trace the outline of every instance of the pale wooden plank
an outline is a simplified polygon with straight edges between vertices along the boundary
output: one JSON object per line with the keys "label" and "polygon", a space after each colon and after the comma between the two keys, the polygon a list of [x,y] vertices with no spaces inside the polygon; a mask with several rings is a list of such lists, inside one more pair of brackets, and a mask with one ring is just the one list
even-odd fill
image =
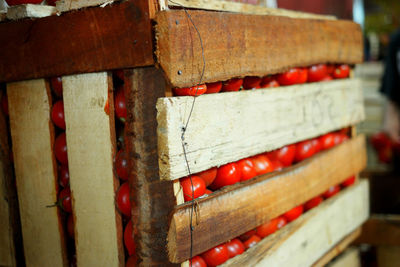
{"label": "pale wooden plank", "polygon": [[[73,210],[75,218],[75,234],[77,257],[77,263],[81,266],[124,266],[124,259],[122,241],[122,229],[121,218],[115,207],[114,194],[116,185],[116,179],[113,173],[113,161],[115,138],[113,103],[112,94],[109,94],[109,89],[112,83],[106,72],[68,76],[63,77],[63,91],[70,178],[70,185],[73,198]],[[108,115],[105,111],[105,107],[107,100],[110,106]]]}
{"label": "pale wooden plank", "polygon": [[359,253],[359,249],[354,247],[351,247],[347,249],[333,261],[328,264],[327,267],[361,267],[360,257]]}
{"label": "pale wooden plank", "polygon": [[54,135],[54,129],[50,119],[50,108],[51,98],[49,88],[44,79],[39,79],[7,84],[7,90],[9,105],[10,121],[15,171],[20,211],[25,259],[27,266],[67,266],[64,237],[64,231],[58,216],[58,209],[46,207],[57,201],[57,189],[56,164],[52,150]]}
{"label": "pale wooden plank", "polygon": [[100,4],[103,8],[105,5],[111,4],[116,1],[112,0],[60,0],[56,2],[56,11],[60,13],[68,11],[73,10],[79,9],[85,7],[100,6]]}
{"label": "pale wooden plank", "polygon": [[24,4],[22,5],[18,5],[9,7],[7,11],[6,18],[12,20],[16,20],[26,18],[40,18],[49,16],[57,14],[56,13],[56,8],[52,6],[44,5],[28,4]]}
{"label": "pale wooden plank", "polygon": [[[302,140],[314,137],[361,121],[364,117],[364,111],[362,93],[358,80],[347,79],[329,82],[316,83],[262,90],[204,95],[197,98],[189,125],[185,135],[185,141],[187,145],[187,156],[191,170],[194,173],[256,154],[267,151]],[[158,115],[158,140],[160,175],[161,179],[175,179],[188,175],[182,149],[181,138],[182,130],[189,115],[193,99],[192,97],[159,98],[157,105]]]}
{"label": "pale wooden plank", "polygon": [[295,221],[287,225],[283,229],[264,239],[255,246],[244,253],[231,259],[221,266],[272,266],[310,266],[318,259],[335,246],[335,244],[360,226],[367,218],[369,214],[368,180],[362,180],[361,182],[345,190],[338,195],[325,201],[318,207],[308,212]]}
{"label": "pale wooden plank", "polygon": [[322,15],[316,14],[283,9],[271,8],[263,6],[230,1],[216,0],[175,0],[171,1],[165,0],[160,0],[160,9],[162,10],[166,9],[165,6],[165,1],[168,1],[168,6],[179,7],[193,8],[200,9],[218,11],[223,11],[246,14],[266,15],[279,16],[284,16],[293,18],[312,19],[318,19],[333,20],[337,17],[330,15]]}
{"label": "pale wooden plank", "polygon": [[[193,255],[199,254],[210,248],[242,234],[260,225],[269,219],[274,218],[324,192],[331,186],[338,184],[350,176],[360,172],[366,165],[365,141],[363,136],[359,136],[334,148],[319,154],[308,160],[280,172],[263,175],[245,182],[226,187],[214,193],[205,199],[199,198],[196,202],[196,211],[200,219],[196,222],[193,233]],[[189,220],[190,202],[177,207],[173,214],[168,234],[168,249],[170,260],[174,262],[182,262],[190,257],[190,247],[188,241],[190,237]],[[215,232],[218,225],[224,225],[224,231]]]}

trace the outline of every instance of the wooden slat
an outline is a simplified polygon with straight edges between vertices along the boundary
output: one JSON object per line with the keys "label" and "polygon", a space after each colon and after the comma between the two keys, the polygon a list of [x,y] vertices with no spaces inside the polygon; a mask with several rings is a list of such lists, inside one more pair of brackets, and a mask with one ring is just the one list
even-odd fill
{"label": "wooden slat", "polygon": [[111,4],[115,1],[113,0],[59,0],[56,2],[56,6],[57,12],[61,12],[60,13],[72,10],[79,9],[84,7],[88,7],[99,6],[103,4],[108,5],[106,4]]}
{"label": "wooden slat", "polygon": [[[204,95],[197,98],[189,124],[185,134],[185,141],[187,145],[187,157],[191,169],[193,173],[273,149],[302,140],[314,137],[327,132],[360,122],[364,118],[363,97],[357,80],[341,80],[339,81],[316,83],[271,89]],[[182,129],[185,125],[193,102],[193,97],[161,98],[157,103],[158,115],[158,136],[160,173],[161,179],[175,179],[188,175],[182,148],[181,139]]]}
{"label": "wooden slat", "polygon": [[27,81],[7,84],[7,90],[9,106],[11,135],[12,139],[15,170],[21,221],[26,266],[67,266],[64,233],[57,207],[46,207],[57,201],[57,187],[56,164],[53,152],[54,129],[50,119],[50,109],[51,97],[48,85],[43,79]]}
{"label": "wooden slat", "polygon": [[127,119],[125,125],[125,141],[130,171],[129,180],[131,186],[132,216],[137,257],[143,266],[176,266],[169,262],[166,248],[168,225],[168,218],[176,203],[172,181],[163,181],[159,179],[157,148],[157,126],[155,105],[158,98],[165,95],[165,81],[160,71],[152,67],[150,68],[137,68],[125,71],[124,87],[127,109]]}
{"label": "wooden slat", "polygon": [[382,215],[374,214],[363,226],[362,230],[362,234],[358,240],[357,238],[357,243],[363,243],[370,244],[374,246],[386,245],[389,246],[400,246],[400,215]]}
{"label": "wooden slat", "polygon": [[[339,183],[348,177],[357,173],[365,167],[366,163],[365,141],[362,135],[341,145],[285,170],[281,172],[269,174],[255,178],[244,183],[226,187],[205,199],[199,199],[196,208],[199,218],[193,233],[193,256],[214,246],[224,242],[258,226],[268,220],[278,216],[290,209],[324,192],[331,186]],[[185,204],[177,207],[173,214],[168,236],[168,248],[170,260],[174,262],[182,262],[190,257],[190,241],[189,220],[190,204]],[[223,224],[223,232],[217,229]]]}
{"label": "wooden slat", "polygon": [[[361,30],[358,24],[349,21],[335,20],[296,19],[279,16],[264,16],[190,10],[189,13],[202,38],[206,66],[202,82],[224,81],[233,77],[251,75],[260,76],[282,72],[294,66],[306,66],[319,63],[358,63],[362,61],[362,46],[363,42]],[[200,40],[196,30],[183,10],[160,11],[156,16],[157,58],[169,81],[173,86],[178,87],[192,86],[198,83],[202,74],[203,60]]]}
{"label": "wooden slat", "polygon": [[327,15],[323,15],[301,12],[290,10],[273,8],[269,8],[264,6],[251,4],[242,3],[230,1],[216,0],[218,1],[200,0],[175,0],[171,1],[165,0],[160,0],[160,2],[168,1],[168,6],[177,7],[181,7],[201,9],[216,11],[223,11],[239,13],[246,14],[269,15],[278,16],[282,16],[294,18],[315,19],[335,19],[334,16]]}
{"label": "wooden slat", "polygon": [[7,13],[6,18],[12,20],[16,20],[26,18],[40,18],[49,16],[53,15],[57,12],[56,11],[55,7],[51,6],[44,5],[30,4],[26,4],[22,5],[12,6],[7,9]]}
{"label": "wooden slat", "polygon": [[[113,172],[113,157],[115,153],[115,129],[112,94],[108,94],[112,88],[112,80],[105,72],[98,73],[75,75],[63,77],[63,90],[65,118],[71,193],[73,198],[73,210],[75,221],[75,235],[78,266],[124,266],[124,254],[122,242],[122,224],[120,215],[115,209],[114,193],[118,184]],[[110,114],[106,114],[105,107],[108,100]]]}
{"label": "wooden slat", "polygon": [[[360,227],[345,237],[337,244],[331,249],[323,256],[315,262],[312,266],[315,267],[321,267],[325,266],[335,257],[341,254],[356,238],[360,236],[361,232],[361,227]],[[345,265],[341,265],[338,263],[336,264],[332,264],[332,267],[335,266],[337,267],[342,266],[347,266]],[[351,265],[348,267],[357,267]]]}
{"label": "wooden slat", "polygon": [[368,201],[368,181],[365,180],[345,190],[337,196],[325,201],[318,207],[305,214],[276,233],[266,238],[250,249],[243,254],[233,258],[221,266],[309,266],[322,256],[333,247],[342,239],[360,226],[367,218],[369,214]]}
{"label": "wooden slat", "polygon": [[101,8],[91,8],[68,13],[61,16],[54,16],[33,20],[26,20],[15,22],[0,23],[0,82],[22,80],[71,74],[91,72],[127,67],[145,66],[154,64],[153,54],[151,24],[148,15],[148,1],[141,0],[139,1],[130,1]]}

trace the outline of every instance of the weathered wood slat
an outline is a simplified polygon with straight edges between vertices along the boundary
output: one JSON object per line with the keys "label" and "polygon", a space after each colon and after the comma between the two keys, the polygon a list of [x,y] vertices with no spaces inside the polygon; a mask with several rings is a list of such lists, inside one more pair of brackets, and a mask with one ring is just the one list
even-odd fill
{"label": "weathered wood slat", "polygon": [[[124,266],[124,254],[122,236],[122,226],[121,217],[115,207],[114,193],[118,187],[118,181],[113,172],[113,158],[115,154],[115,128],[111,79],[106,72],[76,75],[63,77],[63,89],[65,118],[71,193],[73,200],[73,210],[75,222],[75,239],[78,265],[87,266]],[[105,113],[107,103],[109,107],[109,114]]]}
{"label": "weathered wood slat", "polygon": [[130,1],[101,8],[90,8],[68,13],[61,16],[52,16],[39,19],[0,23],[0,82],[21,80],[99,71],[127,67],[146,66],[154,64],[153,53],[151,24],[148,12],[148,1],[142,0],[138,1]]}
{"label": "weathered wood slat", "polygon": [[[324,192],[331,186],[339,183],[348,177],[361,171],[366,164],[365,140],[363,136],[359,136],[341,145],[278,173],[268,174],[248,181],[243,184],[238,184],[225,188],[205,199],[199,199],[196,207],[199,217],[193,233],[193,256],[214,246],[224,242],[258,226],[268,220],[278,216],[290,209]],[[182,262],[190,257],[190,241],[189,220],[190,204],[185,204],[177,207],[173,214],[168,235],[168,248],[170,260],[174,262]],[[223,231],[217,230],[223,225]]]}
{"label": "weathered wood slat", "polygon": [[67,266],[66,252],[63,227],[60,220],[57,207],[46,207],[57,202],[57,173],[55,158],[53,154],[54,128],[51,122],[50,115],[51,95],[48,85],[44,79],[26,81],[7,84],[7,90],[9,106],[11,135],[12,139],[15,170],[19,204],[26,266]]}
{"label": "weathered wood slat", "polygon": [[[329,82],[316,83],[271,89],[204,95],[197,98],[185,136],[185,141],[187,145],[187,156],[192,173],[241,159],[256,154],[275,149],[288,144],[320,135],[324,133],[360,122],[364,117],[364,111],[362,93],[357,80],[348,79]],[[175,179],[188,175],[182,149],[181,138],[182,130],[187,120],[193,101],[192,97],[161,98],[157,103],[158,115],[158,137],[160,173],[161,179]]]}
{"label": "weathered wood slat", "polygon": [[56,3],[56,8],[59,13],[82,8],[87,7],[99,6],[103,4],[111,4],[115,1],[113,0],[58,0]]}
{"label": "weathered wood slat", "polygon": [[30,4],[26,4],[22,5],[12,6],[7,9],[7,16],[6,14],[7,19],[14,20],[22,19],[27,18],[40,18],[55,15],[56,11],[55,7],[51,6],[44,5]]}
{"label": "weathered wood slat", "polygon": [[318,207],[305,214],[295,221],[287,225],[283,229],[259,242],[256,246],[248,250],[243,254],[235,257],[221,266],[310,266],[333,247],[342,239],[355,230],[367,219],[369,214],[368,199],[368,180],[361,180],[359,183],[345,190],[337,196],[325,201]]}
{"label": "weathered wood slat", "polygon": [[[189,13],[202,38],[206,66],[202,82],[222,81],[235,77],[242,77],[248,75],[262,76],[268,74],[275,74],[296,66],[306,66],[319,63],[360,63],[363,57],[362,50],[363,41],[360,26],[354,22],[338,20],[297,19],[280,16],[269,16],[249,15],[220,12],[213,12],[190,10]],[[199,37],[196,30],[183,10],[160,11],[156,16],[157,58],[168,79],[172,86],[179,87],[192,86],[199,83],[203,66],[202,50]]]}
{"label": "weathered wood slat", "polygon": [[362,234],[356,243],[364,243],[369,244],[375,246],[381,246],[379,245],[388,246],[400,246],[400,215],[384,215],[374,214],[363,226],[362,230]]}

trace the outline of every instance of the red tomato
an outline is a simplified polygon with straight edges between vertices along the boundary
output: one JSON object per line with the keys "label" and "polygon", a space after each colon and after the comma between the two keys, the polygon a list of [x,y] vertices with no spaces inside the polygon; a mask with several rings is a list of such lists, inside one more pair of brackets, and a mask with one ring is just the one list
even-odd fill
{"label": "red tomato", "polygon": [[322,79],[320,80],[323,81],[329,81],[333,80],[332,76],[328,75],[326,76]]}
{"label": "red tomato", "polygon": [[300,68],[299,71],[299,79],[298,83],[301,84],[306,83],[308,79],[308,72],[307,68]]}
{"label": "red tomato", "polygon": [[258,235],[254,235],[252,236],[247,240],[243,243],[246,249],[246,250],[254,246],[259,242],[261,241],[261,239]]}
{"label": "red tomato", "polygon": [[335,65],[333,64],[327,64],[327,73],[328,75],[332,75],[335,69]]}
{"label": "red tomato", "polygon": [[[117,70],[113,70],[112,73],[113,78],[115,78],[119,80],[119,82],[122,82],[123,84],[124,80],[124,73],[123,69],[119,69]],[[53,0],[51,0],[53,1],[55,1]],[[56,1],[58,0],[55,0]]]}
{"label": "red tomato", "polygon": [[375,149],[379,151],[380,150],[386,147],[390,147],[391,145],[391,141],[389,137],[383,132],[378,132],[371,136],[370,142]]}
{"label": "red tomato", "polygon": [[74,224],[73,215],[71,214],[69,214],[67,220],[67,232],[69,237],[73,239],[74,239]]}
{"label": "red tomato", "polygon": [[259,175],[267,173],[272,172],[274,171],[274,167],[272,163],[268,157],[264,155],[260,154],[253,157],[252,158],[252,159],[256,173]]}
{"label": "red tomato", "polygon": [[256,234],[256,229],[253,229],[239,236],[239,239],[244,242],[245,241],[247,240],[252,236]]}
{"label": "red tomato", "polygon": [[340,191],[340,187],[337,185],[333,185],[335,186],[331,186],[327,191],[323,193],[323,197],[326,199],[331,197],[335,195]]}
{"label": "red tomato", "polygon": [[278,218],[275,218],[261,225],[256,228],[256,232],[259,237],[263,238],[273,233],[278,230],[278,222],[279,222]]}
{"label": "red tomato", "polygon": [[204,260],[206,261],[207,265],[207,266],[212,267],[219,265],[225,262],[229,259],[229,252],[225,244],[221,244],[205,252],[201,255]]}
{"label": "red tomato", "polygon": [[236,78],[227,81],[223,83],[222,87],[222,91],[224,92],[233,91],[239,91],[243,83],[243,79]]}
{"label": "red tomato", "polygon": [[341,186],[344,187],[348,187],[354,184],[355,182],[355,176],[352,176],[348,178],[341,183]]}
{"label": "red tomato", "polygon": [[287,223],[287,219],[285,217],[281,216],[280,215],[277,219],[278,221],[277,226],[278,230],[285,226]]}
{"label": "red tomato", "polygon": [[276,160],[282,163],[284,165],[283,166],[287,167],[292,165],[296,152],[296,145],[294,144],[290,144],[292,145],[288,145],[276,150],[272,151],[271,155],[271,159],[274,160]]}
{"label": "red tomato", "polygon": [[124,122],[126,120],[127,114],[126,104],[124,91],[122,87],[118,89],[117,89],[115,93],[114,104],[115,113],[117,117],[118,118],[122,121]]}
{"label": "red tomato", "polygon": [[217,174],[217,167],[214,167],[196,174],[196,176],[198,176],[204,180],[206,187],[210,185],[215,179]]}
{"label": "red tomato", "polygon": [[125,265],[125,267],[135,267],[137,262],[137,258],[136,254],[130,256],[129,257]]}
{"label": "red tomato", "polygon": [[245,251],[245,247],[244,244],[238,239],[236,238],[226,243],[226,246],[228,250],[229,257],[232,258],[243,253]]}
{"label": "red tomato", "polygon": [[192,200],[192,197],[197,198],[205,194],[206,186],[204,180],[197,176],[191,176],[191,180],[190,177],[183,178],[180,180],[180,184],[181,184],[184,196],[184,201],[188,201]]}
{"label": "red tomato", "polygon": [[209,195],[210,194],[214,192],[206,188],[205,193],[205,194]]}
{"label": "red tomato", "polygon": [[225,186],[235,184],[235,183],[240,182],[241,174],[240,170],[237,164],[235,163],[228,163],[218,168],[216,177],[212,184],[211,183],[210,187],[212,190],[216,190]]}
{"label": "red tomato", "polygon": [[128,168],[128,162],[127,155],[125,151],[121,149],[121,150],[118,151],[115,160],[115,166],[116,172],[119,178],[120,178],[123,180],[128,180],[129,175]]}
{"label": "red tomato", "polygon": [[299,82],[300,78],[300,70],[297,68],[293,68],[288,71],[284,73],[280,74],[277,75],[277,80],[280,85],[291,85],[296,84]]}
{"label": "red tomato", "polygon": [[71,196],[71,192],[69,187],[67,187],[60,191],[59,195],[58,200],[62,208],[65,212],[71,213],[72,211]]}
{"label": "red tomato", "polygon": [[63,102],[64,101],[60,100],[55,103],[54,104],[52,108],[51,115],[52,120],[55,125],[64,130],[66,129],[65,119],[64,114],[64,109]]}
{"label": "red tomato", "polygon": [[315,139],[311,139],[312,144],[314,148],[314,153],[317,153],[321,151],[321,143],[319,139],[320,138],[313,138]]}
{"label": "red tomato", "polygon": [[264,77],[263,78],[260,84],[260,87],[263,88],[279,87],[279,84],[276,79],[276,76],[273,76],[269,75]]}
{"label": "red tomato", "polygon": [[327,71],[327,66],[324,64],[318,64],[310,67],[309,66],[308,73],[308,82],[316,82],[320,81],[327,76],[328,72]]}
{"label": "red tomato", "polygon": [[62,78],[60,77],[53,77],[50,79],[50,83],[54,93],[55,93],[55,95],[61,98],[62,98],[63,94]]}
{"label": "red tomato", "polygon": [[7,4],[10,6],[26,4],[39,4],[44,0],[6,0]]}
{"label": "red tomato", "polygon": [[207,267],[207,264],[204,259],[200,256],[196,256],[192,258],[190,263],[189,266],[194,267]]}
{"label": "red tomato", "polygon": [[59,177],[59,182],[62,187],[68,187],[69,185],[69,170],[67,165],[61,165],[58,173]]}
{"label": "red tomato", "polygon": [[206,83],[201,85],[183,88],[174,88],[173,91],[174,95],[177,96],[198,96],[203,94],[206,93],[207,89]]}
{"label": "red tomato", "polygon": [[206,85],[207,89],[205,93],[207,94],[216,93],[220,92],[222,88],[222,82],[216,82],[212,83],[206,83]]}
{"label": "red tomato", "polygon": [[347,78],[349,76],[350,70],[349,66],[345,64],[344,64],[337,66],[332,74],[333,78],[338,79]]}
{"label": "red tomato", "polygon": [[276,160],[273,160],[271,161],[274,168],[274,171],[281,171],[284,167],[284,166],[281,162]]}
{"label": "red tomato", "polygon": [[134,254],[136,248],[133,235],[133,229],[132,220],[129,220],[129,221],[125,227],[124,234],[124,243],[129,255],[130,256]]}
{"label": "red tomato", "polygon": [[3,94],[1,100],[1,105],[3,113],[7,116],[9,116],[8,103],[8,99],[6,94]]}
{"label": "red tomato", "polygon": [[283,215],[288,222],[290,222],[296,220],[303,212],[303,207],[304,206],[300,205],[296,207],[295,207],[283,214]]}
{"label": "red tomato", "polygon": [[346,135],[341,133],[334,133],[334,144],[337,145],[338,145],[349,139],[350,138]]}
{"label": "red tomato", "polygon": [[245,158],[245,159],[240,160],[237,162],[236,162],[238,166],[241,173],[241,181],[245,181],[250,179],[256,176],[257,174],[257,173],[254,167],[253,161],[249,158]]}
{"label": "red tomato", "polygon": [[261,79],[260,77],[252,76],[246,76],[243,81],[243,87],[244,89],[248,89],[259,88],[260,87]]}
{"label": "red tomato", "polygon": [[385,147],[378,151],[378,158],[380,162],[389,164],[390,163],[392,162],[393,151],[391,147]]}
{"label": "red tomato", "polygon": [[126,216],[129,217],[131,216],[131,212],[130,193],[130,188],[128,182],[124,182],[119,188],[117,192],[116,199],[117,207],[120,212]]}
{"label": "red tomato", "polygon": [[305,140],[307,141],[303,141],[296,144],[295,162],[299,162],[308,158],[314,155],[315,151],[313,144],[311,140]]}
{"label": "red tomato", "polygon": [[335,143],[334,139],[335,135],[333,133],[329,133],[324,135],[320,137],[319,137],[321,148],[321,150],[325,150],[333,147],[334,145],[335,147]]}
{"label": "red tomato", "polygon": [[305,211],[307,211],[317,206],[321,203],[322,203],[323,199],[321,196],[316,196],[305,203],[304,206]]}
{"label": "red tomato", "polygon": [[54,146],[54,153],[56,158],[60,163],[64,165],[68,165],[67,147],[66,140],[66,136],[65,132],[63,132],[55,139]]}

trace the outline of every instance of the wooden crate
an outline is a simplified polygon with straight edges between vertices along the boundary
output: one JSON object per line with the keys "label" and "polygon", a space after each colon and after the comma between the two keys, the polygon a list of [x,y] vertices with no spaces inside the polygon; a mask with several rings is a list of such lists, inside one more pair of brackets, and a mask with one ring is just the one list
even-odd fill
{"label": "wooden crate", "polygon": [[[115,144],[112,85],[109,70],[124,69],[124,89],[128,114],[125,124],[126,147],[129,158],[132,211],[137,256],[142,266],[180,264],[190,258],[188,222],[189,203],[184,203],[178,180],[187,174],[181,149],[181,131],[192,101],[190,97],[166,98],[167,87],[196,85],[202,75],[202,83],[252,75],[274,74],[291,68],[324,62],[353,64],[362,61],[362,32],[355,23],[323,17],[315,17],[294,12],[263,10],[265,16],[219,12],[189,11],[202,37],[206,67],[203,76],[200,42],[194,28],[182,10],[167,10],[155,13],[161,7],[153,1],[141,0],[119,3],[101,8],[84,9],[58,16],[0,24],[0,51],[8,51],[0,64],[0,82],[7,82],[11,131],[23,235],[25,258],[28,266],[67,266],[65,237],[58,209],[45,207],[56,201],[56,162],[52,151],[54,132],[49,116],[52,101],[47,77],[63,76],[65,116],[76,241],[77,260],[78,266],[124,266],[121,218],[114,205],[114,194],[119,185],[113,171]],[[193,172],[200,171],[359,123],[364,117],[361,89],[356,79],[346,79],[338,81],[292,86],[270,90],[248,91],[198,97],[187,132],[188,160]],[[197,254],[238,235],[282,213],[358,173],[366,166],[365,137],[354,135],[348,142],[279,173],[268,174],[224,189],[198,201],[200,220],[194,231],[193,254]],[[313,264],[320,258],[331,259],[335,243],[349,239],[368,215],[366,182],[362,181],[272,236],[247,253],[225,264],[233,266],[239,262],[246,262],[251,254],[260,262],[275,261],[283,251],[297,250],[299,244],[287,237],[310,243],[308,231],[318,225],[327,231],[332,231],[326,217],[350,205],[353,212],[360,212],[355,221],[352,212],[340,213],[348,223],[321,248],[316,242],[305,248],[304,253],[314,254],[296,264]],[[213,226],[225,222],[224,231],[216,235]],[[266,37],[283,30],[289,33],[272,39]],[[109,106],[109,115],[104,109],[107,102]],[[273,239],[281,241],[272,246]],[[348,203],[353,197],[358,202]],[[157,23],[154,31],[151,22]],[[264,123],[267,114],[270,120]]]}

